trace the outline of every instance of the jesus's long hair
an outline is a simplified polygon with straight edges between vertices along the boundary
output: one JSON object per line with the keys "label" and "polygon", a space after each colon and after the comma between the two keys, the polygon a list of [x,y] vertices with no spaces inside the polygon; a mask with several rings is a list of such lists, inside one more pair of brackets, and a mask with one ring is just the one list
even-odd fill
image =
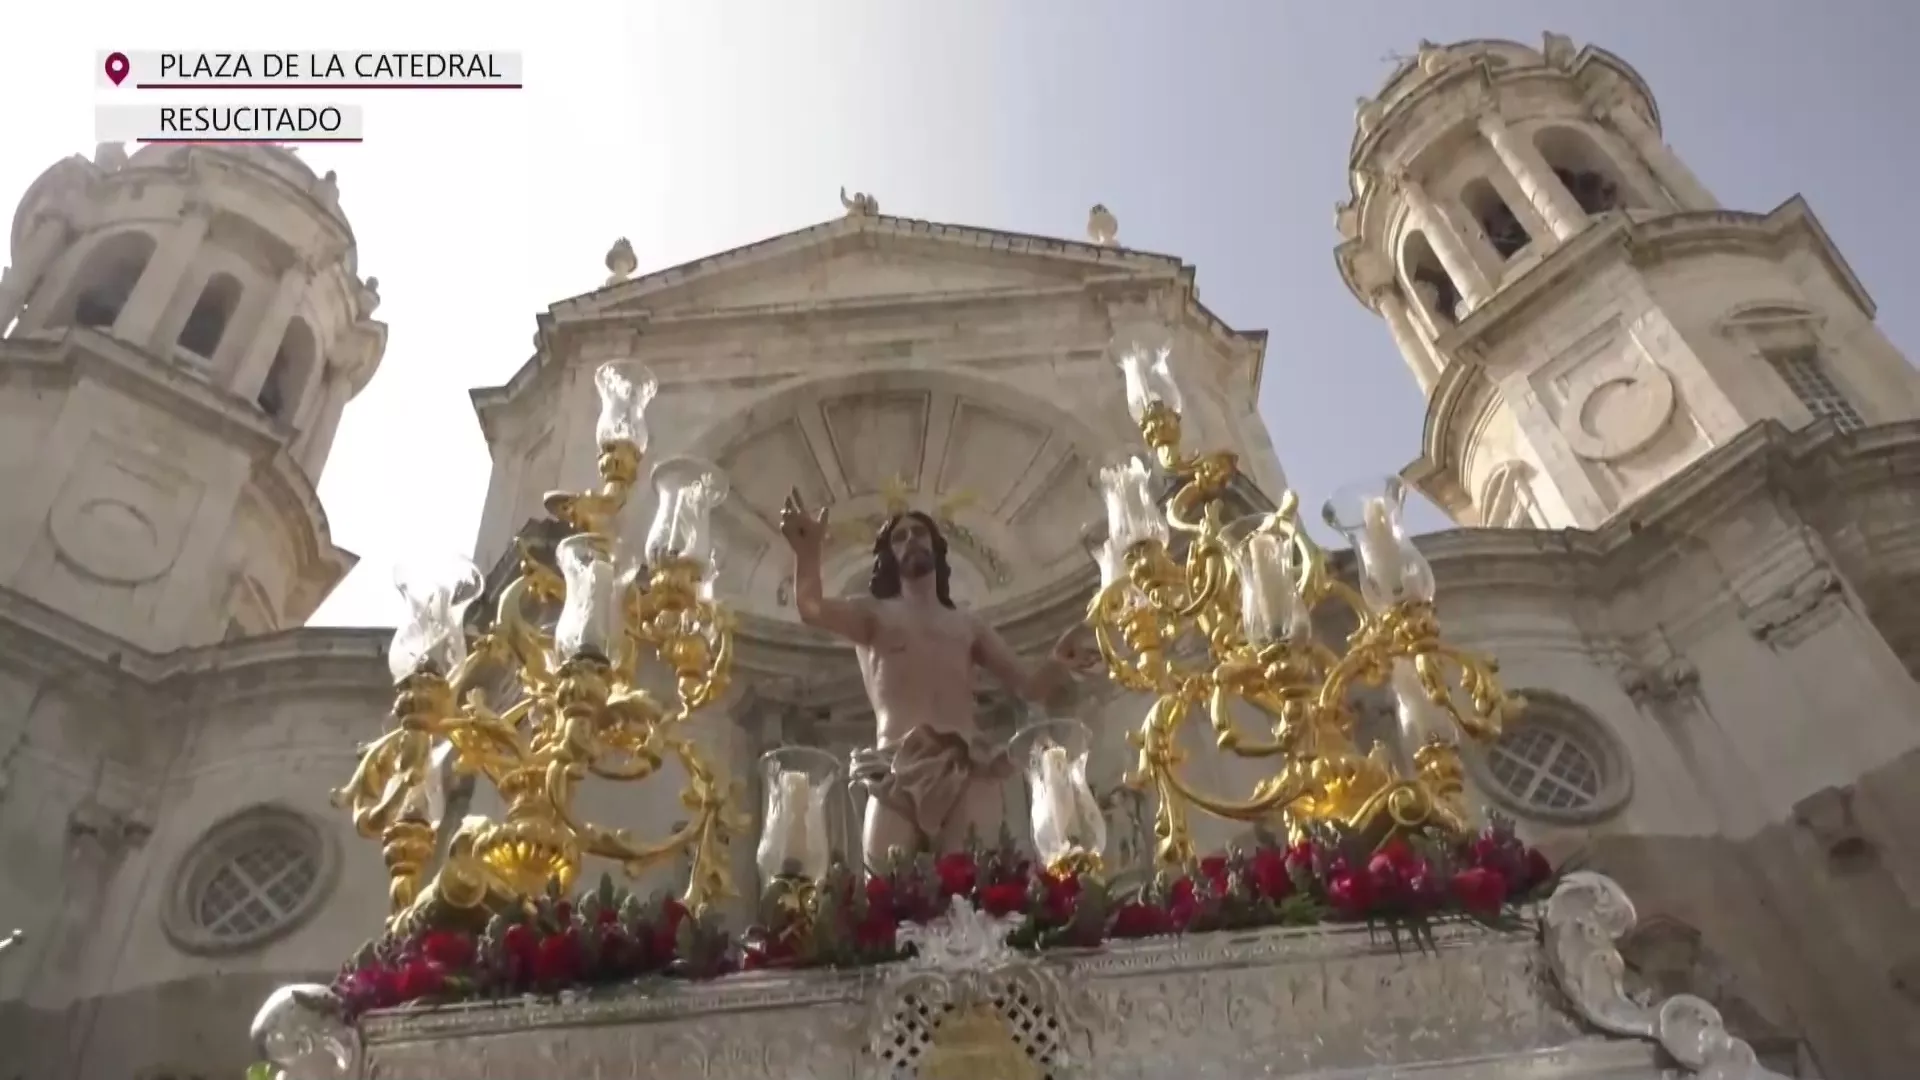
{"label": "jesus's long hair", "polygon": [[934,564],[935,592],[938,602],[949,609],[955,607],[950,594],[951,569],[948,543],[932,517],[921,511],[910,511],[890,517],[879,530],[874,543],[874,559],[869,586],[870,594],[877,599],[890,599],[900,595],[902,586],[900,567],[891,545],[892,531],[905,518],[910,517],[921,523],[928,531]]}

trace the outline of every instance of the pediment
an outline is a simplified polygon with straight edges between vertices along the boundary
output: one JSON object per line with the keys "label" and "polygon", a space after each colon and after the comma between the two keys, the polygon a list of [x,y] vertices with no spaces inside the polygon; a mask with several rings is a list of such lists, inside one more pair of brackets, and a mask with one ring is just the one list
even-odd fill
{"label": "pediment", "polygon": [[1158,276],[1180,271],[1180,261],[1171,257],[991,231],[886,218],[850,218],[799,231],[683,266],[612,285],[558,306],[562,314],[646,313],[654,316],[757,309],[903,297],[1021,292],[1077,284],[1134,272]]}

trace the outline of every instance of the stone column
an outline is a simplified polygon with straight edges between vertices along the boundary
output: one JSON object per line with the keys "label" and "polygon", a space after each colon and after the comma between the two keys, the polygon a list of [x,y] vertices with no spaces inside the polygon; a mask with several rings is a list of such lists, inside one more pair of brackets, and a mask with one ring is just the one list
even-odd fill
{"label": "stone column", "polygon": [[1417,180],[1403,174],[1395,178],[1395,184],[1411,211],[1415,225],[1427,239],[1469,309],[1477,308],[1491,296],[1493,289],[1490,281],[1473,256],[1453,222],[1441,211]]}
{"label": "stone column", "polygon": [[344,410],[352,395],[351,381],[340,370],[329,368],[317,409],[309,421],[309,425],[302,437],[303,443],[299,451],[299,465],[317,486]]}
{"label": "stone column", "polygon": [[250,400],[257,396],[264,385],[283,337],[310,279],[307,269],[303,264],[296,263],[283,272],[275,292],[262,310],[252,341],[247,347],[236,369],[231,390],[238,396]]}
{"label": "stone column", "polygon": [[179,223],[159,243],[113,325],[113,334],[124,341],[147,346],[163,358],[171,358],[171,343],[152,340],[160,321],[206,236],[212,221],[212,209],[204,204],[189,202],[182,207]]}
{"label": "stone column", "polygon": [[1409,364],[1423,393],[1431,392],[1438,381],[1443,369],[1438,359],[1413,322],[1404,297],[1395,286],[1386,286],[1373,295],[1374,306],[1386,322],[1395,343]]}
{"label": "stone column", "polygon": [[27,237],[20,258],[0,274],[0,333],[4,331],[23,310],[35,288],[68,236],[68,223],[60,217],[48,215],[40,218]]}
{"label": "stone column", "polygon": [[1716,210],[1721,204],[1690,169],[1665,143],[1657,131],[1640,113],[1625,102],[1616,102],[1595,108],[1598,118],[1611,124],[1643,160],[1654,177],[1684,210]]}
{"label": "stone column", "polygon": [[1531,204],[1547,222],[1557,241],[1566,241],[1582,230],[1590,219],[1554,174],[1550,165],[1529,140],[1517,136],[1497,112],[1487,111],[1478,117],[1479,131],[1503,166],[1512,176]]}

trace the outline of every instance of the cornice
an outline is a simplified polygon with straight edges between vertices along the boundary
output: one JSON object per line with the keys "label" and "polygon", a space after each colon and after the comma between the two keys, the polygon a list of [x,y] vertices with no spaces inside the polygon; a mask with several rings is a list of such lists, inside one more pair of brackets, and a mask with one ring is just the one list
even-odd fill
{"label": "cornice", "polygon": [[[848,217],[803,229],[558,302],[536,316],[535,353],[501,386],[471,390],[469,395],[485,429],[492,413],[510,407],[560,357],[571,357],[577,335],[608,326],[628,327],[638,336],[653,336],[681,328],[722,335],[771,322],[826,320],[840,322],[941,309],[997,310],[1053,301],[1106,300],[1143,289],[1163,290],[1179,297],[1178,315],[1195,321],[1220,344],[1225,354],[1247,365],[1250,388],[1256,392],[1263,374],[1267,331],[1236,331],[1198,299],[1194,268],[1172,256],[997,231],[887,217]],[[991,252],[995,257],[1064,260],[1110,271],[1056,286],[958,290],[914,294],[847,298],[695,311],[649,311],[639,305],[650,293],[752,266],[806,249],[840,243],[851,235],[869,242],[884,235]]]}
{"label": "cornice", "polygon": [[330,523],[313,481],[291,455],[292,431],[231,394],[108,334],[86,328],[70,328],[60,335],[0,340],[0,368],[24,368],[34,380],[70,385],[93,380],[179,418],[186,425],[234,444],[252,460],[250,480],[260,496],[276,509],[279,521],[294,523],[291,534],[299,564],[297,571],[301,584],[287,601],[289,618],[302,622],[356,563],[358,557],[332,543]]}

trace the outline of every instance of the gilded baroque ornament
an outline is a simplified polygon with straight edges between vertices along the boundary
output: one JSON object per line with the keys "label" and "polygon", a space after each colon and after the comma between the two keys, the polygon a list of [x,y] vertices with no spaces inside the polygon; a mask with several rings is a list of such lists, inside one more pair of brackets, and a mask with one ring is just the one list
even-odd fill
{"label": "gilded baroque ornament", "polygon": [[[603,406],[597,429],[601,486],[595,491],[550,493],[545,508],[567,533],[547,558],[523,543],[518,575],[501,590],[491,628],[470,640],[462,615],[483,589],[479,572],[463,560],[405,575],[398,581],[412,617],[396,634],[389,654],[395,685],[392,729],[364,748],[359,767],[334,800],[351,811],[358,832],[381,842],[390,877],[390,927],[399,927],[434,907],[481,923],[554,892],[568,894],[589,856],[615,861],[631,875],[689,853],[692,863],[684,905],[697,915],[731,892],[725,852],[732,833],[743,825],[734,796],[685,728],[690,717],[725,694],[732,657],[732,616],[714,601],[710,513],[726,494],[726,481],[713,466],[691,459],[669,459],[652,470],[659,511],[643,537],[622,528],[647,441],[644,416],[658,385],[640,365],[613,362],[596,373]],[[684,771],[687,823],[652,842],[585,820],[575,807],[580,785],[589,778],[625,783],[646,781],[671,757]],[[436,840],[447,801],[441,780],[448,769],[454,777],[481,777],[496,788],[507,807],[502,821],[472,815],[458,824],[435,871]],[[650,682],[664,683],[670,695],[658,697]],[[436,752],[445,755],[447,770],[432,766]]]}
{"label": "gilded baroque ornament", "polygon": [[[1462,737],[1490,743],[1522,704],[1499,688],[1494,662],[1445,643],[1433,608],[1433,574],[1398,522],[1403,490],[1396,480],[1377,490],[1349,489],[1328,502],[1325,519],[1351,539],[1361,567],[1358,590],[1332,574],[1325,554],[1297,522],[1297,497],[1287,492],[1275,512],[1225,523],[1225,496],[1237,472],[1237,458],[1228,452],[1188,452],[1181,448],[1181,395],[1173,379],[1166,337],[1147,334],[1117,342],[1129,406],[1158,469],[1174,479],[1175,491],[1162,508],[1148,463],[1136,457],[1102,471],[1109,537],[1100,555],[1102,582],[1087,615],[1114,683],[1156,701],[1131,740],[1139,760],[1128,781],[1157,795],[1154,829],[1162,864],[1188,867],[1196,858],[1187,817],[1192,810],[1249,823],[1284,824],[1297,835],[1321,825],[1382,845],[1396,835],[1464,836],[1470,829],[1458,743]],[[1203,721],[1221,753],[1273,763],[1269,774],[1240,798],[1206,791],[1188,775],[1182,728]],[[1399,703],[1400,747],[1356,745],[1354,689],[1389,685]],[[1311,613],[1327,601],[1346,607],[1358,626],[1339,653],[1312,635]],[[1235,702],[1253,707],[1265,722],[1264,732],[1246,732],[1234,714]],[[1175,537],[1185,542],[1184,558],[1174,555]]]}

